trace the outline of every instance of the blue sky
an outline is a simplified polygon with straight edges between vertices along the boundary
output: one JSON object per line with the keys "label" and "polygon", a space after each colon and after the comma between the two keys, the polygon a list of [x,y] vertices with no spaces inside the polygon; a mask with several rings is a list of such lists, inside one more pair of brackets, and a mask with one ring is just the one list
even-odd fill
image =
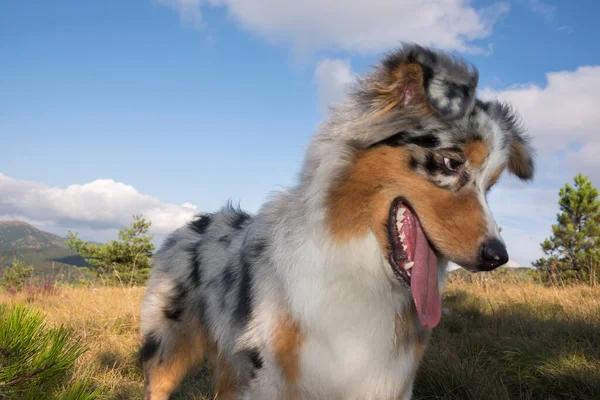
{"label": "blue sky", "polygon": [[153,219],[158,239],[197,211],[214,211],[230,198],[254,212],[270,191],[294,183],[306,145],[326,114],[326,104],[335,104],[348,79],[369,69],[384,52],[405,40],[434,45],[464,56],[479,67],[481,95],[498,97],[515,102],[539,148],[539,174],[533,186],[505,179],[490,201],[517,262],[525,265],[539,254],[539,241],[549,234],[556,210],[556,192],[579,170],[600,184],[600,142],[595,132],[600,120],[597,110],[600,103],[600,29],[591,16],[600,13],[600,3],[594,0],[571,2],[520,0],[505,2],[448,0],[434,1],[383,0],[332,2],[309,0],[298,3],[269,0],[143,0],[88,2],[65,0],[57,1],[4,2],[0,7],[0,140],[0,219],[21,218],[59,234],[74,228],[90,239],[104,240],[129,221],[132,213],[142,211]]}

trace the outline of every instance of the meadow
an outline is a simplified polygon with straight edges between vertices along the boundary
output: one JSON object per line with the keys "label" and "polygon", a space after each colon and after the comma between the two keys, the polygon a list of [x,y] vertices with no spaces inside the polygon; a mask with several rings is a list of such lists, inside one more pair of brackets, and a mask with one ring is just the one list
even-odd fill
{"label": "meadow", "polygon": [[[444,314],[441,323],[435,330],[418,375],[414,393],[414,399],[600,399],[600,287],[578,286],[542,286],[524,276],[515,274],[467,276],[452,274],[444,294]],[[75,376],[89,378],[105,399],[142,399],[143,375],[137,361],[139,306],[144,293],[144,288],[104,287],[91,288],[63,286],[54,294],[34,295],[0,293],[0,302],[25,304],[46,314],[48,323],[71,327],[88,350],[77,360]],[[211,399],[210,371],[202,367],[195,375],[189,378],[175,395],[175,399]]]}

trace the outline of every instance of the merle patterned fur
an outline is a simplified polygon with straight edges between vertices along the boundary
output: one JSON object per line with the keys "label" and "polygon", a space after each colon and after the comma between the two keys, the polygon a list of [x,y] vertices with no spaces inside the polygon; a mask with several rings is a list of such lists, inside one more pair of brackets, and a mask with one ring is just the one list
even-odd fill
{"label": "merle patterned fur", "polygon": [[[356,334],[367,314],[354,315],[338,297],[330,297],[326,274],[336,274],[359,287],[381,267],[361,265],[350,271],[348,265],[356,262],[356,254],[364,251],[368,243],[337,251],[326,234],[327,196],[333,184],[341,177],[356,152],[379,146],[408,147],[412,150],[406,169],[417,172],[442,188],[450,188],[449,177],[442,164],[441,151],[461,152],[469,141],[478,138],[485,142],[488,153],[486,161],[505,166],[522,179],[533,177],[533,152],[514,112],[510,107],[497,101],[475,100],[478,71],[463,61],[444,53],[413,45],[407,45],[385,57],[380,68],[358,79],[343,103],[334,109],[309,146],[297,184],[288,190],[276,194],[253,216],[229,204],[218,212],[201,215],[171,234],[154,257],[153,268],[142,310],[141,328],[144,339],[139,358],[147,365],[156,365],[173,352],[181,335],[201,332],[229,362],[240,387],[239,399],[281,399],[281,373],[274,360],[271,337],[275,317],[284,309],[292,313],[305,328],[322,324],[321,334],[334,330],[347,321],[336,317],[349,313],[353,326],[346,326],[346,335]],[[378,114],[382,87],[389,86],[395,69],[406,63],[416,63],[422,67],[424,94],[433,112],[427,115],[419,114],[417,108],[397,107]],[[361,371],[360,383],[348,376],[344,367],[326,369],[332,353],[315,354],[311,349],[309,361],[317,362],[328,378],[320,382],[317,387],[332,398],[347,399],[342,392],[351,383],[366,394],[378,386],[382,371],[393,373],[382,360],[372,356]],[[392,306],[384,289],[370,293],[350,292],[345,299],[363,299],[365,303],[376,300],[368,316],[373,321]],[[410,396],[411,377],[390,376],[381,398],[395,398],[404,386]],[[370,324],[364,331],[379,337],[364,344],[393,343],[393,332],[375,330]],[[411,354],[403,361],[412,372],[414,359]],[[401,304],[408,304],[408,291],[397,296]],[[465,174],[458,185],[472,184],[472,177]],[[495,172],[484,164],[481,168],[488,176]],[[378,352],[383,357],[398,350]],[[307,382],[306,391],[316,390]],[[343,292],[345,288],[336,286],[335,290]]]}

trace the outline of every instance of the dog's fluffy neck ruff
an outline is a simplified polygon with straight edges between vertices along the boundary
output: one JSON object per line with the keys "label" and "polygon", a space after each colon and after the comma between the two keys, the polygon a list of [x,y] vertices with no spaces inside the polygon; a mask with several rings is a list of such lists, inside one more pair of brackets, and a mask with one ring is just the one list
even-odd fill
{"label": "dog's fluffy neck ruff", "polygon": [[[352,315],[365,319],[361,308],[377,307],[382,311],[372,315],[386,320],[370,322],[375,325],[390,324],[389,333],[393,334],[393,323],[396,315],[413,306],[412,298],[409,290],[393,283],[384,271],[390,268],[375,237],[371,232],[344,243],[336,244],[331,240],[327,218],[327,198],[332,185],[348,166],[356,150],[357,138],[361,138],[362,122],[367,117],[351,105],[356,103],[351,101],[334,109],[328,121],[323,124],[308,148],[298,184],[287,192],[278,196],[264,208],[265,213],[271,215],[270,221],[275,233],[271,239],[278,242],[274,247],[279,250],[273,266],[287,270],[280,275],[287,277],[283,282],[288,292],[301,292],[291,296],[291,312],[309,329],[324,329],[318,326],[325,320],[323,313],[328,309],[337,315],[348,315],[348,325],[356,324],[356,319]],[[386,120],[398,122],[393,116],[380,123],[381,137],[389,136]],[[378,134],[373,132],[372,122],[365,121],[371,128],[366,146],[378,140]],[[441,262],[440,279],[444,280],[445,262]],[[324,293],[323,298],[315,297],[312,293]],[[314,325],[310,320],[314,315]],[[325,285],[318,288],[314,285]]]}
{"label": "dog's fluffy neck ruff", "polygon": [[[405,391],[410,394],[417,364],[414,348],[397,336],[398,320],[407,325],[403,330],[423,331],[416,317],[407,321],[406,316],[415,307],[409,290],[393,283],[384,271],[389,268],[373,232],[340,244],[334,244],[328,234],[326,200],[332,174],[340,174],[346,165],[351,150],[338,141],[331,141],[330,153],[322,153],[325,157],[309,152],[300,184],[273,201],[272,205],[279,220],[272,219],[276,252],[273,266],[279,271],[290,313],[308,335],[302,350],[302,377],[307,386],[319,391],[310,394],[315,398],[333,398],[341,393],[347,393],[345,399],[389,398]],[[327,136],[314,139],[327,142]],[[311,146],[321,152],[322,147]],[[446,270],[443,264],[440,271]]]}

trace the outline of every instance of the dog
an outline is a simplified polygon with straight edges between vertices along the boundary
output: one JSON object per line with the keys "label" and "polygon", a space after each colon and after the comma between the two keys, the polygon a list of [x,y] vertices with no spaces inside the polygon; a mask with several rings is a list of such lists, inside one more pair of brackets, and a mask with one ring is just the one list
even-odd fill
{"label": "dog", "polygon": [[489,271],[508,262],[509,256],[485,196],[505,171],[526,182],[533,179],[535,153],[518,116],[509,104],[477,98],[478,71],[474,65],[445,52],[413,44],[405,44],[382,57],[380,64],[355,81],[342,102],[333,108],[308,147],[297,184],[270,197],[254,216],[228,204],[218,212],[202,214],[171,234],[156,253],[141,310],[141,334],[140,357],[145,373],[145,400],[166,400],[186,376],[207,358],[213,370],[216,399],[289,400],[320,399],[335,400],[388,400],[411,399],[415,377],[432,330],[441,319],[441,298],[448,262],[453,262],[470,271]]}

